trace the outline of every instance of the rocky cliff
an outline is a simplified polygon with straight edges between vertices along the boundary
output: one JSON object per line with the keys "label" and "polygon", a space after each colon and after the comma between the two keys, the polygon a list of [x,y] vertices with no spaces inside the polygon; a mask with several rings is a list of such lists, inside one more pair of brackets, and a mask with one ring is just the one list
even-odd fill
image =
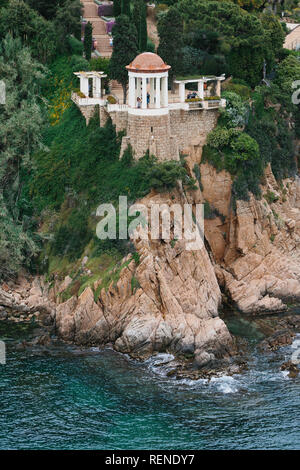
{"label": "rocky cliff", "polygon": [[[299,247],[300,237],[300,179],[287,179],[279,186],[272,173],[270,167],[266,169],[263,183],[261,188],[263,197],[258,201],[251,194],[250,201],[237,201],[235,212],[229,205],[230,200],[226,198],[222,201],[219,197],[219,189],[215,190],[212,181],[214,170],[204,164],[202,177],[205,198],[219,210],[227,218],[224,224],[219,217],[212,221],[207,221],[206,236],[218,265],[216,272],[219,284],[229,297],[243,313],[253,313],[284,310],[289,303],[300,302],[300,252]],[[215,175],[219,180],[216,186],[223,188],[224,194],[229,194],[231,182],[226,173]]]}
{"label": "rocky cliff", "polygon": [[[93,289],[87,288],[79,298],[73,297],[57,307],[57,328],[62,337],[79,343],[112,342],[117,350],[139,356],[165,350],[195,354],[197,364],[201,366],[219,358],[227,357],[233,350],[233,341],[224,323],[218,316],[218,308],[222,302],[220,288],[242,313],[254,313],[284,310],[288,303],[299,301],[300,293],[299,232],[300,228],[300,182],[299,178],[286,180],[279,186],[268,166],[262,186],[262,199],[256,200],[252,195],[249,201],[237,201],[234,208],[231,199],[231,176],[224,171],[218,173],[209,164],[201,164],[201,146],[189,148],[187,162],[191,172],[195,164],[200,164],[201,174],[201,183],[197,191],[191,191],[185,195],[189,203],[207,202],[214,215],[205,220],[205,236],[207,243],[200,251],[187,251],[182,241],[171,244],[162,240],[154,242],[140,240],[135,244],[140,257],[139,265],[132,259],[122,271],[117,282],[112,282],[108,290],[102,289],[95,303]],[[145,204],[183,202],[181,193],[150,196],[141,201]]]}
{"label": "rocky cliff", "polygon": [[[87,288],[79,298],[73,297],[57,307],[56,322],[58,330],[63,338],[83,344],[112,342],[118,351],[141,357],[151,354],[156,351],[170,351],[195,355],[196,361],[200,365],[226,357],[232,348],[232,339],[224,323],[218,316],[218,308],[221,302],[221,294],[212,263],[204,246],[200,251],[187,251],[183,240],[168,242],[163,240],[151,241],[139,239],[135,242],[140,258],[138,263],[129,256],[124,262],[126,266],[121,272],[118,280],[111,282],[108,289],[102,288],[95,300],[92,288]],[[147,207],[152,203],[173,204],[175,197],[180,198],[179,193],[175,192],[173,199],[168,195],[152,195],[142,201]],[[94,286],[94,292],[101,283],[100,279]]]}
{"label": "rocky cliff", "polygon": [[[78,296],[74,295],[65,302],[59,303],[57,293],[65,290],[72,280],[69,276],[47,292],[44,284],[27,290],[26,304],[30,312],[39,308],[50,313],[56,320],[56,331],[63,339],[84,345],[112,343],[118,351],[137,357],[145,357],[157,351],[168,351],[187,355],[195,358],[195,362],[199,367],[221,365],[236,353],[235,342],[217,312],[224,298],[232,303],[243,313],[250,314],[280,311],[286,309],[288,304],[298,302],[300,298],[299,236],[300,232],[300,178],[288,179],[278,185],[269,166],[261,186],[262,197],[259,201],[251,195],[249,201],[237,201],[235,206],[231,198],[232,177],[224,171],[218,172],[208,164],[201,164],[201,146],[195,146],[188,150],[187,164],[192,175],[196,163],[200,167],[199,188],[185,193],[180,189],[167,194],[152,193],[141,201],[148,207],[153,203],[164,204],[205,202],[210,208],[210,215],[205,221],[205,244],[199,251],[187,251],[184,241],[146,240],[139,239],[134,243],[140,260],[129,255],[122,261],[121,268],[109,285],[102,287],[102,279],[98,279]],[[53,300],[47,304],[46,295]]]}

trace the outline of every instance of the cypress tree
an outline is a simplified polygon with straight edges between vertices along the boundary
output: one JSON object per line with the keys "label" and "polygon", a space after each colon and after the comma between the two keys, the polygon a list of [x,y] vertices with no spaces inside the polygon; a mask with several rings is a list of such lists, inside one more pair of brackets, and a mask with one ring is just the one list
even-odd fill
{"label": "cypress tree", "polygon": [[92,38],[92,34],[93,30],[92,25],[89,21],[86,25],[85,29],[84,40],[84,49],[85,57],[88,61],[89,60],[91,59],[92,47],[92,43],[93,39]]}
{"label": "cypress tree", "polygon": [[129,18],[131,17],[130,4],[131,3],[130,0],[122,0],[122,6],[121,13],[128,16]]}
{"label": "cypress tree", "polygon": [[130,20],[127,15],[121,15],[116,19],[116,23],[112,30],[114,49],[110,61],[110,77],[117,80],[123,86],[123,91],[124,103],[126,103],[126,98],[128,79],[128,73],[125,67],[132,62],[138,53],[137,37],[137,33],[135,25]]}
{"label": "cypress tree", "polygon": [[114,17],[116,17],[120,15],[122,10],[122,0],[114,0],[113,5],[113,11]]}
{"label": "cypress tree", "polygon": [[172,67],[169,73],[169,78],[172,85],[174,80],[175,75],[180,69],[182,61],[183,33],[183,20],[179,10],[175,7],[171,7],[165,14],[161,16],[158,22],[158,31],[160,42],[158,49],[158,53],[166,63]]}
{"label": "cypress tree", "polygon": [[146,23],[147,10],[146,3],[142,0],[135,0],[134,5],[133,16],[133,20],[135,24],[137,30],[138,36],[138,42],[139,52],[143,52],[147,50],[147,21]]}
{"label": "cypress tree", "polygon": [[143,7],[141,13],[141,17],[140,42],[141,52],[146,51],[147,47],[147,37],[148,39],[147,32],[147,20],[146,22],[147,14],[147,7],[146,3],[142,0]]}

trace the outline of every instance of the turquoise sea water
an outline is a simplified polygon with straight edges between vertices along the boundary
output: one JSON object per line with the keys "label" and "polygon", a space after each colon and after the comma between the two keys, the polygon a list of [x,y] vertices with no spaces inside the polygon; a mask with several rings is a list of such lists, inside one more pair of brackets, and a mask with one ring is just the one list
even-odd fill
{"label": "turquoise sea water", "polygon": [[254,341],[249,371],[242,375],[214,379],[209,383],[205,381],[180,381],[166,377],[167,366],[155,368],[155,364],[168,360],[168,355],[160,355],[143,363],[138,363],[109,349],[102,350],[90,349],[83,350],[61,344],[49,349],[40,348],[17,351],[15,340],[24,336],[21,327],[0,322],[0,339],[6,338],[7,346],[7,365],[0,365],[0,449],[9,449],[204,449],[300,449],[299,428],[299,379],[289,379],[279,368],[284,359],[289,359],[293,348],[300,346],[299,340],[279,353],[263,356],[256,353]]}

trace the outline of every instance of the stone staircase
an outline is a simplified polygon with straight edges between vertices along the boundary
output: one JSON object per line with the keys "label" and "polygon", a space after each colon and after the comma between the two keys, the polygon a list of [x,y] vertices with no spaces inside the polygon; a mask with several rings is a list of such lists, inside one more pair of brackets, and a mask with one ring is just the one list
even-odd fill
{"label": "stone staircase", "polygon": [[97,49],[103,57],[110,57],[112,53],[112,46],[110,46],[110,41],[109,36],[100,35],[96,34],[93,34],[93,36],[97,42]]}
{"label": "stone staircase", "polygon": [[94,18],[88,18],[88,22],[89,20],[93,25],[93,36],[98,35],[108,36],[106,30],[106,26],[105,21],[98,17]]}
{"label": "stone staircase", "polygon": [[106,24],[104,20],[103,20],[97,15],[98,11],[98,7],[95,3],[90,1],[82,0],[82,3],[84,7],[83,17],[92,24],[93,28],[93,37],[97,42],[97,48],[96,48],[99,53],[101,57],[111,57],[112,51],[112,46],[110,46],[110,38],[106,31]]}
{"label": "stone staircase", "polygon": [[115,80],[110,80],[109,84],[111,92],[112,95],[116,98],[118,103],[122,104],[123,102],[123,89],[121,84]]}
{"label": "stone staircase", "polygon": [[89,1],[83,0],[81,2],[84,6],[84,15],[83,13],[84,18],[88,18],[97,17],[98,15],[98,7],[93,1],[87,0]]}

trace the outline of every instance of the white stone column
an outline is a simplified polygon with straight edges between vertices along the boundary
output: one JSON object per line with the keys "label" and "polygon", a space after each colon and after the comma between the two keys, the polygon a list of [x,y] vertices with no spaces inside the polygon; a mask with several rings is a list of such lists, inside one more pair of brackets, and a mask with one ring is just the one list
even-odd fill
{"label": "white stone column", "polygon": [[162,106],[164,107],[168,107],[168,77],[163,77],[162,80]]}
{"label": "white stone column", "polygon": [[92,79],[92,98],[93,98],[97,97],[95,96],[96,92],[96,77],[93,76]]}
{"label": "white stone column", "polygon": [[136,90],[135,77],[129,77],[129,106],[134,108],[135,106],[136,108]]}
{"label": "white stone column", "polygon": [[152,106],[155,102],[155,88],[154,86],[155,78],[151,77],[153,78],[150,78],[150,103]]}
{"label": "white stone column", "polygon": [[93,77],[93,97],[98,99],[101,98],[101,78],[97,77]]}
{"label": "white stone column", "polygon": [[137,82],[137,94],[136,99],[137,101],[137,97],[142,98],[142,79],[138,77],[136,80]]}
{"label": "white stone column", "polygon": [[160,77],[156,77],[156,99],[155,106],[157,109],[161,107],[160,100],[160,79],[161,81]]}
{"label": "white stone column", "polygon": [[142,78],[142,108],[145,109],[147,108],[147,82],[146,78]]}
{"label": "white stone column", "polygon": [[185,102],[185,83],[183,82],[179,84],[179,89],[180,101],[181,103]]}
{"label": "white stone column", "polygon": [[204,99],[204,83],[203,81],[199,81],[198,84],[198,91],[199,97],[200,99]]}
{"label": "white stone column", "polygon": [[81,76],[80,79],[80,90],[88,99],[89,95],[89,81],[87,77],[83,76]]}
{"label": "white stone column", "polygon": [[216,87],[216,95],[220,97],[221,95],[221,81],[219,80],[217,80]]}

